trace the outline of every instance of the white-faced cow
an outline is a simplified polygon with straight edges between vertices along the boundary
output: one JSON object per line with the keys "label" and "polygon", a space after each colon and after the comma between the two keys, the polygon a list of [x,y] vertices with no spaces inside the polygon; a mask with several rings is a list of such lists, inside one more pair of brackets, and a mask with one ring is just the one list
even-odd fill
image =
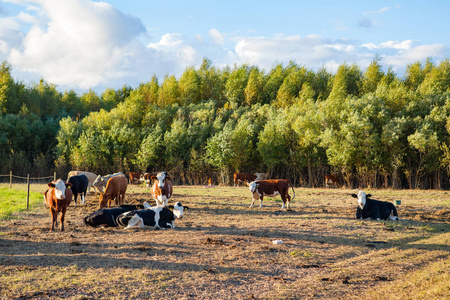
{"label": "white-faced cow", "polygon": [[107,183],[110,178],[121,175],[125,176],[122,172],[118,172],[118,173],[111,174],[103,176],[99,175],[97,177],[93,184],[93,186],[99,190],[101,194],[102,192],[103,194],[103,189],[106,188]]}
{"label": "white-faced cow", "polygon": [[245,173],[234,173],[234,186],[238,186],[239,182],[243,182],[247,184],[257,179],[257,175],[253,174]]}
{"label": "white-faced cow", "polygon": [[171,205],[167,207],[165,206],[157,206],[145,209],[132,211],[124,213],[118,216],[116,220],[119,225],[125,227],[126,229],[136,227],[143,228],[158,229],[175,228],[175,219],[179,219],[183,218],[183,211],[189,209],[187,206],[183,207],[180,202],[176,202],[174,206]]}
{"label": "white-faced cow", "polygon": [[127,189],[128,181],[124,175],[118,175],[120,176],[115,176],[109,179],[104,193],[101,193],[99,198],[100,202],[100,208],[104,207],[108,204],[109,209],[112,200],[115,200],[116,204],[121,205],[124,203],[125,195]]}
{"label": "white-faced cow", "polygon": [[325,184],[326,188],[329,188],[331,186],[337,188],[339,187],[340,176],[327,174],[326,176],[325,174]]}
{"label": "white-faced cow", "polygon": [[351,194],[351,196],[358,199],[358,205],[356,215],[356,219],[374,219],[378,220],[382,219],[384,220],[388,219],[393,220],[399,220],[397,210],[394,204],[385,201],[381,201],[370,199],[371,193],[366,195],[364,191],[359,191],[358,194]]}
{"label": "white-faced cow", "polygon": [[155,200],[157,205],[166,206],[167,206],[169,198],[171,197],[173,193],[173,189],[172,184],[170,180],[171,179],[167,172],[164,171],[157,174],[153,176],[151,176],[151,179],[155,181],[152,187],[152,195]]}
{"label": "white-faced cow", "polygon": [[94,190],[95,193],[95,188],[93,185],[93,184],[97,177],[97,175],[91,172],[83,171],[71,171],[68,173],[68,177],[67,181],[69,181],[69,178],[73,176],[81,175],[85,175],[88,179],[88,185],[87,192],[90,193],[91,191],[91,186]]}
{"label": "white-faced cow", "polygon": [[[118,207],[114,208],[107,208],[101,209],[92,213],[84,218],[84,222],[87,226],[96,227],[117,227],[118,225],[115,219],[120,215],[126,212],[141,209],[145,207],[146,202],[144,205],[122,205]],[[149,208],[151,206],[147,204]]]}
{"label": "white-faced cow", "polygon": [[249,189],[253,196],[252,201],[250,208],[253,208],[255,200],[259,198],[260,204],[259,208],[263,208],[262,207],[263,196],[273,197],[277,195],[280,195],[283,202],[281,209],[285,208],[290,209],[290,204],[291,198],[289,194],[289,187],[291,187],[293,192],[292,201],[295,197],[295,192],[293,186],[289,180],[281,179],[272,179],[268,180],[253,181],[248,184]]}
{"label": "white-faced cow", "polygon": [[65,182],[60,179],[57,180],[49,183],[48,184],[49,189],[44,192],[44,198],[46,203],[50,210],[52,217],[52,225],[50,230],[53,231],[57,223],[57,216],[59,212],[61,213],[60,222],[60,230],[64,232],[64,221],[67,208],[69,206],[73,196],[70,183]]}
{"label": "white-faced cow", "polygon": [[71,188],[74,196],[75,208],[77,205],[77,196],[80,195],[81,200],[81,204],[84,205],[85,203],[87,190],[88,188],[88,178],[84,175],[75,175],[77,176],[73,176],[69,177],[68,182],[72,184]]}

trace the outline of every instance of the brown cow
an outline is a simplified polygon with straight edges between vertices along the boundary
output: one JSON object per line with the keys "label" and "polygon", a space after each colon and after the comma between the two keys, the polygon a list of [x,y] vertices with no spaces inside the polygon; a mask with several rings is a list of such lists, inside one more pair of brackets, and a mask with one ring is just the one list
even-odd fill
{"label": "brown cow", "polygon": [[100,208],[104,208],[108,202],[108,209],[111,205],[111,201],[115,199],[116,204],[121,205],[124,203],[125,195],[127,188],[128,181],[124,175],[119,175],[113,177],[108,180],[106,187],[105,192],[100,194],[99,201],[100,199]]}
{"label": "brown cow", "polygon": [[172,184],[170,180],[171,179],[167,172],[163,171],[165,172],[161,172],[156,175],[152,176],[151,179],[155,181],[152,188],[152,195],[155,200],[157,205],[160,206],[167,206],[169,198],[171,197],[173,193],[173,189]]}
{"label": "brown cow", "polygon": [[330,186],[337,188],[339,187],[340,176],[327,174],[326,176],[325,174],[325,184],[326,188],[327,188],[331,187],[328,185],[332,185]]}
{"label": "brown cow", "polygon": [[234,186],[237,186],[239,182],[240,181],[248,184],[249,183],[255,180],[256,180],[257,176],[255,174],[243,173],[234,173]]}
{"label": "brown cow", "polygon": [[49,189],[44,192],[44,198],[47,205],[50,209],[52,216],[52,225],[50,230],[53,231],[56,225],[57,228],[57,216],[59,212],[61,212],[60,223],[60,230],[64,232],[64,223],[65,215],[67,208],[70,204],[73,195],[71,189],[71,183],[67,183],[60,179],[56,180],[49,183],[48,184]]}
{"label": "brown cow", "polygon": [[287,209],[290,210],[290,204],[291,198],[289,194],[289,185],[292,189],[293,193],[292,201],[295,197],[295,192],[293,186],[289,180],[281,179],[272,179],[266,180],[254,181],[248,184],[250,191],[253,195],[252,200],[250,207],[252,209],[256,198],[259,198],[260,204],[260,208],[262,208],[262,203],[264,195],[265,196],[273,197],[277,195],[280,195],[283,201],[282,208],[283,210],[286,206],[287,201]]}
{"label": "brown cow", "polygon": [[140,176],[144,173],[140,172],[130,172],[129,175],[129,182],[130,184],[134,184],[134,181],[137,180],[139,181],[140,180]]}

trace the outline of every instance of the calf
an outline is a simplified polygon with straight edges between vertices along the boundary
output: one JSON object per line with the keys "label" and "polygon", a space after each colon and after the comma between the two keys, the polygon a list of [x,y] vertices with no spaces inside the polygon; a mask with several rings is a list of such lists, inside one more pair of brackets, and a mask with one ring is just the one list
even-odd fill
{"label": "calf", "polygon": [[100,194],[99,201],[100,199],[100,208],[104,208],[108,202],[108,208],[109,208],[112,200],[115,200],[116,204],[120,205],[124,203],[125,195],[127,188],[127,178],[123,175],[119,175],[109,179],[106,186],[105,192]]}
{"label": "calf", "polygon": [[100,226],[105,227],[117,227],[118,225],[115,219],[120,215],[126,212],[145,208],[143,207],[146,203],[143,205],[122,205],[116,208],[107,208],[101,209],[89,215],[84,218],[84,222],[87,226],[98,227]]}
{"label": "calf", "polygon": [[155,200],[157,205],[166,206],[167,206],[169,198],[172,196],[173,190],[172,184],[170,180],[171,179],[167,172],[161,172],[153,176],[151,176],[151,179],[155,181],[152,187],[152,195]]}
{"label": "calf", "polygon": [[152,179],[153,176],[157,176],[158,173],[142,173],[140,177],[140,182],[145,182],[147,187],[149,187],[151,183]]}
{"label": "calf", "polygon": [[286,206],[287,201],[287,209],[290,209],[290,204],[291,198],[289,194],[289,185],[292,189],[293,193],[292,201],[295,197],[295,192],[293,186],[289,180],[281,179],[272,179],[270,180],[266,180],[254,181],[248,184],[251,193],[253,194],[252,201],[250,208],[253,208],[254,204],[256,198],[259,198],[260,204],[260,208],[262,208],[262,203],[264,195],[265,196],[273,197],[277,195],[280,195],[283,201],[282,208],[283,210]]}
{"label": "calf", "polygon": [[340,179],[340,177],[335,175],[331,175],[327,174],[326,176],[325,174],[325,184],[326,188],[329,188],[330,186],[338,188],[338,183]]}
{"label": "calf", "polygon": [[89,194],[91,191],[91,186],[94,190],[95,193],[95,186],[93,186],[93,184],[97,177],[97,175],[91,172],[83,171],[71,171],[68,173],[68,177],[67,181],[69,181],[69,178],[73,176],[81,175],[85,175],[88,179],[89,181],[87,191]]}
{"label": "calf", "polygon": [[128,228],[136,227],[145,228],[158,229],[175,228],[175,219],[181,219],[183,216],[183,211],[189,209],[187,206],[183,207],[180,202],[176,202],[174,206],[157,206],[145,209],[132,211],[124,213],[118,216],[116,220],[119,225]]}
{"label": "calf", "polygon": [[243,173],[234,173],[234,186],[237,186],[239,182],[240,181],[245,183],[249,183],[257,179],[257,175],[253,174]]}
{"label": "calf", "polygon": [[139,181],[140,177],[143,173],[139,172],[130,172],[129,175],[129,182],[131,185],[134,184],[134,181],[137,180]]}
{"label": "calf", "polygon": [[72,184],[71,188],[74,196],[75,206],[76,208],[77,204],[77,197],[79,193],[80,195],[82,205],[84,205],[86,197],[86,195],[88,187],[88,178],[84,175],[77,175],[69,177],[68,182]]}
{"label": "calf", "polygon": [[359,191],[357,195],[352,193],[351,196],[358,199],[358,206],[356,214],[356,218],[361,219],[374,219],[378,220],[382,219],[384,220],[388,219],[393,220],[399,220],[397,210],[395,206],[390,202],[374,200],[369,198],[371,194],[366,195],[364,191]]}
{"label": "calf", "polygon": [[67,208],[69,206],[72,199],[71,183],[64,182],[60,179],[57,180],[49,183],[48,184],[49,189],[44,192],[44,198],[46,203],[50,210],[52,217],[52,225],[50,230],[53,231],[57,223],[57,216],[59,212],[61,212],[60,223],[60,230],[64,232],[64,221]]}
{"label": "calf", "polygon": [[103,176],[99,175],[97,177],[93,184],[94,187],[98,189],[100,193],[103,193],[103,189],[106,188],[106,185],[109,179],[115,176],[121,175],[125,176],[122,172],[118,172],[118,173],[111,174]]}

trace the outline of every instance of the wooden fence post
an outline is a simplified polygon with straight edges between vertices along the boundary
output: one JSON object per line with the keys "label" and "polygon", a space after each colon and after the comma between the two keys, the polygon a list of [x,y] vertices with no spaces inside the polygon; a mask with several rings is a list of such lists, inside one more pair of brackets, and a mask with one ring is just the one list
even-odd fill
{"label": "wooden fence post", "polygon": [[12,189],[12,171],[10,171],[10,189]]}
{"label": "wooden fence post", "polygon": [[27,191],[27,212],[29,209],[29,202],[30,186],[30,174],[27,174],[27,188],[28,186]]}

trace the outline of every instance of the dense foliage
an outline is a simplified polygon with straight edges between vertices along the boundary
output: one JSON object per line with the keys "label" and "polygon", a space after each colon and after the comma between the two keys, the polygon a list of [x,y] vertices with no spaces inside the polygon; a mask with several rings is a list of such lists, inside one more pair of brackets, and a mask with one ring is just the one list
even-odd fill
{"label": "dense foliage", "polygon": [[322,186],[325,173],[341,174],[348,186],[362,186],[408,188],[438,188],[447,186],[450,161],[450,59],[437,64],[428,59],[424,65],[418,62],[408,66],[404,78],[400,78],[391,70],[384,72],[377,56],[364,72],[356,65],[342,64],[334,75],[324,69],[313,71],[292,62],[285,66],[277,65],[267,72],[255,66],[244,65],[217,69],[206,58],[200,68],[188,67],[179,79],[168,75],[161,84],[155,76],[134,89],[126,86],[119,90],[108,89],[100,95],[90,91],[80,96],[73,91],[61,93],[53,86],[42,81],[30,87],[13,81],[9,64],[3,62],[0,72],[0,166],[2,175],[12,170],[17,174],[28,172],[52,173],[55,168],[62,174],[71,169],[89,170],[101,174],[116,172],[168,170],[178,183],[203,184],[211,177],[220,183],[228,183],[233,172],[268,172],[272,178],[289,178],[295,185]]}

